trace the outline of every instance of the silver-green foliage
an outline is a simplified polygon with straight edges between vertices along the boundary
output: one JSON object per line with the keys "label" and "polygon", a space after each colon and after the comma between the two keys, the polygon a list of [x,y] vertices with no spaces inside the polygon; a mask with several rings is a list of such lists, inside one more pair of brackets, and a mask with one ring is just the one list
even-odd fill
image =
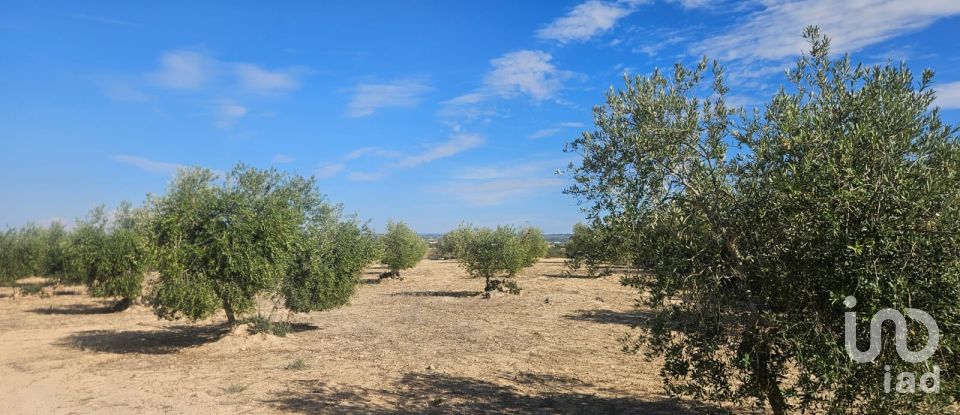
{"label": "silver-green foliage", "polygon": [[91,295],[98,297],[113,297],[121,299],[118,308],[123,308],[141,295],[143,280],[152,260],[151,239],[149,235],[150,219],[148,210],[144,208],[135,209],[128,203],[123,203],[117,210],[108,213],[103,206],[93,209],[85,219],[78,220],[75,229],[71,232],[66,250],[69,273],[81,282],[86,284]]}
{"label": "silver-green foliage", "polygon": [[239,316],[254,311],[256,298],[267,298],[294,311],[302,312],[326,309],[345,304],[354,290],[361,268],[373,258],[373,233],[354,219],[342,220],[339,206],[329,204],[316,188],[314,180],[270,170],[260,170],[240,164],[219,181],[212,171],[197,169],[180,171],[164,196],[155,202],[154,235],[158,252],[157,268],[161,276],[151,296],[156,313],[165,318],[203,319],[222,309],[232,325]]}
{"label": "silver-green foliage", "polygon": [[388,221],[386,233],[381,237],[381,241],[383,249],[382,263],[388,266],[391,272],[398,275],[400,270],[411,268],[417,264],[425,255],[429,244],[415,232],[402,222],[398,222]]}
{"label": "silver-green foliage", "polygon": [[[634,242],[633,265],[651,272],[653,277],[636,279],[653,314],[642,343],[649,352],[664,359],[662,374],[668,391],[701,399],[768,406],[776,413],[941,413],[960,395],[960,337],[954,328],[960,325],[960,139],[957,128],[941,122],[929,70],[918,81],[905,65],[854,66],[847,57],[833,60],[828,57],[829,42],[813,27],[805,33],[813,47],[787,76],[789,83],[759,111],[748,115],[726,105],[722,68],[714,65],[712,82],[706,80],[707,61],[692,70],[678,65],[672,74],[655,73],[627,80],[624,90],[609,92],[606,104],[595,109],[595,130],[570,143],[570,150],[583,154],[583,161],[573,169],[575,183],[568,191],[585,203],[595,223],[620,224],[616,230]],[[882,353],[873,364],[854,363],[844,348],[844,297],[856,296],[860,339],[867,339],[872,314],[883,307],[923,309],[938,321],[941,332],[939,351],[928,361],[912,365],[901,360],[893,346],[893,330],[884,330]],[[930,371],[933,364],[942,368],[941,393],[883,393],[884,366],[893,373]],[[910,350],[918,350],[927,337],[924,330],[911,328]]]}
{"label": "silver-green foliage", "polygon": [[67,258],[65,250],[69,233],[61,222],[55,222],[45,229],[32,223],[16,229],[10,229],[0,232],[0,285],[8,285],[14,283],[17,279],[32,276],[49,277],[60,279],[67,277]]}
{"label": "silver-green foliage", "polygon": [[503,283],[495,278],[509,278],[515,276],[519,271],[536,263],[537,259],[546,254],[547,244],[540,229],[531,228],[519,229],[509,226],[502,225],[495,228],[469,228],[465,227],[461,230],[462,234],[462,246],[458,255],[458,260],[471,276],[485,278],[485,291],[491,291]]}

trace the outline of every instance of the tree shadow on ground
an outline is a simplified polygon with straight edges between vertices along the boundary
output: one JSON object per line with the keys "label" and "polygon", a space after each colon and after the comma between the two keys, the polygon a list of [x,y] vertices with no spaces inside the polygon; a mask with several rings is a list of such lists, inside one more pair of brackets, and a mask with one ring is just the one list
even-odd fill
{"label": "tree shadow on ground", "polygon": [[400,292],[391,294],[391,296],[401,296],[424,297],[449,297],[460,298],[480,296],[483,293],[479,291],[414,291],[412,292]]}
{"label": "tree shadow on ground", "polygon": [[618,324],[632,326],[637,326],[648,320],[651,316],[650,312],[645,312],[637,310],[624,311],[602,310],[580,310],[572,314],[568,314],[563,317],[572,320],[592,322],[606,324]]}
{"label": "tree shadow on ground", "polygon": [[177,326],[151,331],[125,331],[93,330],[76,333],[66,337],[60,341],[59,345],[83,350],[121,354],[167,354],[174,353],[182,349],[214,342],[231,332],[229,326],[223,324],[219,325],[191,326]]}
{"label": "tree shadow on ground", "polygon": [[543,276],[548,278],[569,279],[598,279],[604,277],[604,275],[590,275],[586,274],[564,273],[557,273],[555,274],[543,274]]}
{"label": "tree shadow on ground", "polygon": [[99,305],[89,304],[73,304],[61,306],[53,306],[37,308],[28,311],[29,312],[48,315],[83,315],[110,314],[116,312],[112,303],[100,303]]}
{"label": "tree shadow on ground", "polygon": [[612,414],[670,414],[689,415],[715,411],[715,408],[690,406],[674,399],[653,398],[645,399],[632,395],[627,391],[606,391],[608,396],[598,396],[597,392],[604,392],[580,381],[543,374],[520,374],[512,382],[498,383],[472,378],[432,372],[424,373],[408,373],[389,388],[379,389],[327,384],[322,381],[299,381],[293,384],[293,389],[279,394],[267,403],[281,410],[310,413],[356,413],[414,414],[433,413],[484,414],[488,413],[509,414],[543,413]]}

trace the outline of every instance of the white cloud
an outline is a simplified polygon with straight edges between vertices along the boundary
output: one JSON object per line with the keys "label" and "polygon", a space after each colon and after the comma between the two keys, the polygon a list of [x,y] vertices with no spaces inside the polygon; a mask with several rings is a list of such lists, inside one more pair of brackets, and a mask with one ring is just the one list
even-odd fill
{"label": "white cloud", "polygon": [[945,109],[960,109],[960,81],[942,84],[935,87],[935,89],[937,96],[935,104]]}
{"label": "white cloud", "polygon": [[823,33],[830,37],[833,53],[853,52],[909,32],[925,28],[940,18],[960,14],[960,2],[939,0],[919,0],[907,1],[873,0],[848,1],[820,0],[789,1],[784,0],[771,0],[764,2],[765,8],[748,16],[745,22],[736,22],[727,33],[708,38],[694,45],[691,50],[697,54],[705,54],[724,60],[780,60],[797,55],[809,47],[801,35],[804,28],[809,25],[818,25]]}
{"label": "white cloud", "polygon": [[253,64],[240,63],[242,64],[236,64],[236,72],[242,88],[257,93],[266,94],[281,93],[299,88],[299,81],[291,73],[280,71],[270,71]]}
{"label": "white cloud", "polygon": [[222,101],[217,106],[217,120],[216,125],[221,128],[229,128],[237,121],[248,113],[248,109],[241,105],[231,101]]}
{"label": "white cloud", "polygon": [[75,14],[75,18],[88,21],[104,24],[112,25],[116,26],[135,27],[139,27],[142,25],[135,23],[131,22],[99,15],[93,15],[81,13],[76,15]]}
{"label": "white cloud", "polygon": [[314,176],[319,179],[323,179],[330,178],[336,176],[340,172],[345,169],[346,165],[341,163],[334,163],[332,164],[328,164],[322,165],[313,171]]}
{"label": "white cloud", "polygon": [[181,50],[168,52],[161,57],[161,65],[159,70],[148,75],[148,79],[161,86],[176,89],[197,89],[203,86],[212,78],[215,67],[215,61],[198,52]]}
{"label": "white cloud", "polygon": [[485,142],[484,138],[478,134],[464,133],[456,133],[450,140],[437,144],[420,154],[405,157],[397,163],[397,167],[412,167],[439,159],[449,157],[459,153],[479,146]]}
{"label": "white cloud", "polygon": [[565,184],[564,180],[556,178],[513,178],[478,182],[462,182],[442,188],[439,191],[461,200],[471,206],[476,207],[481,207],[501,204],[507,201],[516,199],[530,195],[542,189],[549,188],[557,188]]}
{"label": "white cloud", "polygon": [[272,162],[276,164],[282,164],[291,163],[296,160],[295,159],[294,157],[289,155],[283,154],[277,154],[272,157]]}
{"label": "white cloud", "polygon": [[522,50],[508,53],[489,62],[494,68],[486,77],[484,82],[487,87],[504,97],[510,98],[520,94],[528,95],[536,101],[540,101],[551,98],[563,87],[563,81],[571,76],[569,72],[559,70],[551,63],[552,55],[542,51]]}
{"label": "white cloud", "polygon": [[529,139],[539,139],[548,137],[553,136],[560,133],[572,128],[581,128],[585,125],[583,123],[575,122],[561,122],[552,127],[541,129],[536,131],[528,136]]}
{"label": "white cloud", "polygon": [[94,80],[99,86],[103,94],[112,100],[132,102],[145,102],[149,101],[153,98],[145,93],[132,83],[124,80],[101,76]]}
{"label": "white cloud", "polygon": [[705,8],[711,5],[712,0],[667,0],[671,3],[675,3],[680,4],[681,8],[689,10],[690,9]]}
{"label": "white cloud", "polygon": [[386,176],[388,173],[384,171],[377,172],[351,172],[348,176],[349,179],[353,181],[373,181],[378,180]]}
{"label": "white cloud", "polygon": [[345,156],[344,155],[344,160],[351,160],[365,156],[375,156],[387,158],[394,158],[402,155],[398,152],[384,149],[380,147],[372,146],[368,147],[363,147],[352,151]]}
{"label": "white cloud", "polygon": [[461,105],[474,104],[479,103],[486,99],[486,95],[482,93],[478,92],[474,92],[458,96],[452,99],[441,102],[442,105]]}
{"label": "white cloud", "polygon": [[564,43],[574,41],[582,41],[603,33],[611,29],[618,20],[631,14],[634,10],[633,6],[639,2],[632,2],[633,4],[591,0],[576,6],[563,17],[559,18],[537,31],[537,37],[549,40],[554,40]]}
{"label": "white cloud", "polygon": [[476,166],[464,168],[456,177],[462,180],[488,180],[512,178],[535,177],[553,174],[559,168],[565,168],[571,160],[564,159],[551,159],[547,160],[516,161],[509,163],[484,166]]}
{"label": "white cloud", "polygon": [[389,83],[377,84],[360,83],[353,88],[353,96],[348,106],[347,115],[351,117],[362,117],[371,115],[380,108],[398,107],[407,108],[416,106],[420,103],[422,94],[429,90],[427,86],[419,82],[407,80],[398,80]]}
{"label": "white cloud", "polygon": [[112,157],[114,160],[131,165],[145,171],[166,174],[174,174],[178,169],[186,167],[186,166],[180,164],[151,160],[138,156],[123,154],[119,154]]}

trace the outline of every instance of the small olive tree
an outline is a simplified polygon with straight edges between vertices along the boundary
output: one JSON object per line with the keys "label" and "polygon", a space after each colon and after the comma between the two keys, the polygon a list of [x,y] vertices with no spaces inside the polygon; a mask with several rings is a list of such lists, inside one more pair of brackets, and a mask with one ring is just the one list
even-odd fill
{"label": "small olive tree", "polygon": [[[728,106],[722,68],[715,64],[709,82],[706,59],[696,69],[677,65],[672,74],[655,73],[626,80],[625,89],[608,93],[606,104],[595,109],[596,131],[585,133],[568,146],[584,158],[572,171],[575,182],[568,191],[580,199],[594,223],[607,224],[633,242],[632,263],[652,274],[633,281],[653,311],[645,334],[633,345],[665,360],[661,373],[669,392],[705,400],[767,406],[775,413],[945,413],[960,395],[960,335],[960,260],[960,129],[942,122],[932,87],[932,72],[924,71],[919,82],[905,65],[854,66],[848,57],[829,59],[829,41],[813,27],[805,33],[812,47],[788,74],[789,86],[780,90],[761,110],[750,114]],[[880,355],[871,363],[855,363],[846,353],[844,312],[856,311],[858,339],[869,339],[870,318],[881,308],[925,310],[940,326],[939,348],[929,360],[911,364],[897,356],[893,330],[883,330]],[[899,382],[899,374],[932,372],[935,364],[942,374],[939,393],[885,393],[885,375]],[[926,329],[911,323],[908,347],[917,351],[927,341]],[[849,295],[859,300],[854,310],[843,300]]]}
{"label": "small olive tree", "polygon": [[455,259],[459,257],[464,245],[466,237],[470,230],[469,225],[461,224],[455,229],[443,235],[438,242],[437,246],[438,256],[442,259]]}
{"label": "small olive tree", "polygon": [[533,255],[543,255],[546,251],[546,244],[539,230],[529,229],[521,230],[508,226],[499,226],[495,228],[464,228],[462,246],[459,255],[458,260],[471,276],[485,278],[485,291],[492,291],[505,288],[512,293],[519,293],[519,288],[516,283],[504,279],[514,277],[520,270],[533,264],[539,256]]}
{"label": "small olive tree", "polygon": [[412,268],[423,259],[428,247],[428,243],[404,223],[400,222],[388,221],[387,226],[387,232],[381,237],[381,241],[383,249],[383,256],[381,262],[391,270],[380,277],[400,277],[400,270]]}
{"label": "small olive tree", "polygon": [[541,258],[545,257],[549,250],[549,244],[546,240],[543,233],[539,228],[527,227],[519,231],[522,246],[524,247],[523,267],[529,267],[534,265]]}
{"label": "small olive tree", "polygon": [[588,275],[596,275],[600,270],[600,274],[609,274],[611,265],[625,263],[624,254],[622,248],[611,231],[602,226],[593,227],[579,223],[574,226],[570,239],[565,244],[565,254],[568,259],[567,266],[571,272],[586,268]]}
{"label": "small olive tree", "polygon": [[128,203],[124,203],[115,211],[109,214],[103,206],[93,209],[85,219],[78,220],[67,247],[67,267],[75,278],[86,284],[91,295],[98,297],[119,299],[114,307],[114,311],[121,311],[129,307],[141,294],[144,277],[152,260],[149,236],[147,232],[149,225],[147,209],[135,209]]}
{"label": "small olive tree", "polygon": [[361,268],[375,258],[375,240],[372,232],[354,219],[342,220],[340,207],[327,202],[316,188],[314,179],[283,174],[275,170],[260,170],[240,164],[219,181],[212,171],[201,169],[181,170],[165,194],[155,201],[154,235],[158,254],[157,268],[161,276],[152,293],[154,311],[163,318],[203,319],[222,309],[230,325],[236,325],[239,317],[257,310],[257,299],[265,298],[294,312],[328,309],[345,304],[355,289]]}

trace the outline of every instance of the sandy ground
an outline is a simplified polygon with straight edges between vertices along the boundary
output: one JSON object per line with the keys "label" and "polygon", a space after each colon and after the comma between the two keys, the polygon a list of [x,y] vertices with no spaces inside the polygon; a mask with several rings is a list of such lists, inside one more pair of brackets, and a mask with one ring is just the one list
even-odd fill
{"label": "sandy ground", "polygon": [[[619,340],[643,314],[635,308],[636,291],[620,285],[617,278],[564,278],[562,260],[544,260],[518,277],[524,292],[519,296],[479,297],[484,281],[469,278],[453,261],[426,260],[404,274],[405,280],[376,283],[377,268],[366,271],[363,284],[349,305],[336,310],[296,316],[296,332],[285,337],[251,335],[240,329],[227,333],[223,316],[197,323],[158,320],[148,307],[139,305],[120,313],[108,313],[107,303],[87,296],[81,287],[66,287],[53,296],[9,298],[10,290],[0,291],[0,345],[0,413],[406,413],[608,413],[673,414],[698,413],[697,407],[665,397],[658,376],[659,364],[622,352]],[[286,368],[300,358],[306,368]]]}

